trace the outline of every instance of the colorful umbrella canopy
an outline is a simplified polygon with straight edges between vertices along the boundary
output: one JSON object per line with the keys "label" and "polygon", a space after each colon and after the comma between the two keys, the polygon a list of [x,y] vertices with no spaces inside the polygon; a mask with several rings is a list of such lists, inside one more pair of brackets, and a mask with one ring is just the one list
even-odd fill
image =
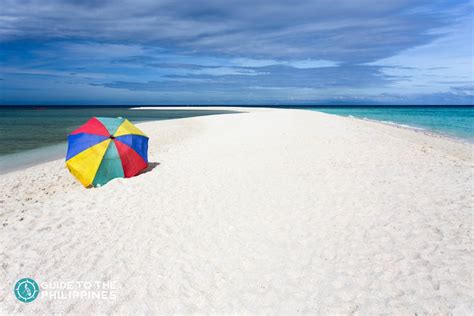
{"label": "colorful umbrella canopy", "polygon": [[148,166],[147,152],[148,148],[148,137],[139,129],[126,119],[120,118],[98,117],[93,117],[83,125],[71,133],[68,137],[68,148],[66,160],[66,165],[69,170],[85,187],[102,185],[115,178],[122,177],[128,178],[134,176]]}

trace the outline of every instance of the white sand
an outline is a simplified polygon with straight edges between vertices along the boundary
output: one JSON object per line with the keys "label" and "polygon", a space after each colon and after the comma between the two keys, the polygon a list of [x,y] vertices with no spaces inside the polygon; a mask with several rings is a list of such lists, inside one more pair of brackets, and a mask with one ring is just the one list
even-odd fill
{"label": "white sand", "polygon": [[[469,314],[474,311],[472,274],[473,260],[472,226],[473,202],[473,146],[381,124],[302,110],[260,110],[243,113],[144,123],[139,125],[150,137],[150,162],[160,163],[150,171],[131,179],[116,179],[102,188],[85,189],[67,172],[62,159],[0,176],[0,313],[186,313],[194,312],[297,313],[397,313],[440,313]],[[117,299],[111,300],[39,298],[28,305],[17,301],[12,292],[13,285],[21,277],[31,277],[40,283],[50,281],[105,281],[115,283]]]}

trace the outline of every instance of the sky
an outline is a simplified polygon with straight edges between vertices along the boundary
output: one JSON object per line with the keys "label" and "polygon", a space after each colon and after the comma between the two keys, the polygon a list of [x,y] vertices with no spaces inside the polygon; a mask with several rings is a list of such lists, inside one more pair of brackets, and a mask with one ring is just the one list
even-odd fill
{"label": "sky", "polygon": [[63,1],[41,0],[0,0],[0,105],[28,104],[32,105],[85,104],[147,105],[156,104],[190,105],[194,104],[289,105],[385,104],[406,105],[451,104],[455,105],[474,104],[474,74],[473,35],[474,1],[448,0],[326,0],[312,1],[290,0],[197,0],[187,1],[165,0],[75,0]]}

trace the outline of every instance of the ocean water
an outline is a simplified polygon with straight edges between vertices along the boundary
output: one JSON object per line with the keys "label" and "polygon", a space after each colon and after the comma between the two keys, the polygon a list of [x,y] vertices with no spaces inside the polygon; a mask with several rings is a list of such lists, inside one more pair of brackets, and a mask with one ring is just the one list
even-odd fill
{"label": "ocean water", "polygon": [[163,120],[217,114],[236,113],[232,111],[198,110],[154,110],[150,109],[140,110],[135,110],[128,108],[117,108],[113,107],[103,108],[86,107],[78,108],[56,108],[52,107],[46,108],[0,108],[0,174],[5,172],[22,168],[40,162],[65,157],[67,135],[72,131],[94,116],[123,117],[133,122],[139,122],[155,120]]}
{"label": "ocean water", "polygon": [[365,108],[361,107],[342,107],[340,108],[312,108],[312,110],[344,116],[350,116],[362,119],[373,120],[379,121],[385,123],[418,130],[422,130],[470,142],[474,142],[474,107],[369,107]]}

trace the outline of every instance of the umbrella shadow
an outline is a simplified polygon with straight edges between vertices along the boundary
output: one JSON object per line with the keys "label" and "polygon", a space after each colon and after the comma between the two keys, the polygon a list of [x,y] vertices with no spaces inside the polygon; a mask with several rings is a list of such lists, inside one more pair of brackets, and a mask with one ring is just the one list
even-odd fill
{"label": "umbrella shadow", "polygon": [[150,172],[155,168],[161,164],[157,162],[149,162],[147,167],[137,174],[137,176]]}

